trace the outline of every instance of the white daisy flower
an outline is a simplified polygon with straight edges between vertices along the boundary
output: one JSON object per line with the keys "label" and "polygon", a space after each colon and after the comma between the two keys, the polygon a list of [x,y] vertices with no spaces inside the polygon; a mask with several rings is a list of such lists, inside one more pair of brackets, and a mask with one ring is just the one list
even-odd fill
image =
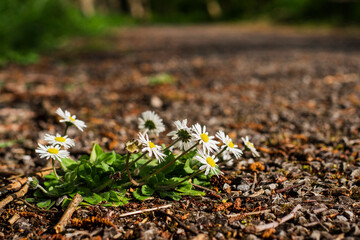
{"label": "white daisy flower", "polygon": [[56,136],[48,134],[45,135],[44,140],[48,141],[49,144],[53,145],[57,145],[62,146],[66,149],[70,148],[71,147],[75,146],[75,142],[66,135],[65,136],[61,136],[61,135],[57,133]]}
{"label": "white daisy flower", "polygon": [[60,120],[60,122],[65,122],[66,124],[70,124],[74,125],[81,131],[82,131],[84,130],[82,129],[87,127],[85,123],[83,121],[76,119],[76,115],[71,115],[66,109],[64,113],[61,108],[58,108],[56,112],[59,116],[63,118],[63,119]]}
{"label": "white daisy flower", "polygon": [[199,170],[207,169],[205,171],[205,175],[209,175],[208,174],[210,171],[218,176],[219,172],[220,174],[224,174],[222,172],[217,169],[216,168],[216,164],[218,161],[219,160],[215,158],[215,155],[209,156],[211,155],[201,152],[203,151],[198,151],[199,156],[195,156],[195,160],[196,159],[204,165],[199,168]]}
{"label": "white daisy flower", "polygon": [[51,146],[46,146],[39,144],[38,143],[39,147],[34,151],[39,154],[41,158],[42,158],[50,159],[51,158],[59,161],[60,163],[62,158],[65,158],[69,156],[69,152],[66,150],[61,150],[59,145]]}
{"label": "white daisy flower", "polygon": [[249,137],[247,135],[246,138],[241,137],[243,138],[242,139],[244,143],[244,144],[246,147],[247,148],[251,151],[253,156],[256,157],[260,157],[260,155],[257,151],[254,145],[254,144],[249,141]]}
{"label": "white daisy flower", "polygon": [[201,125],[197,123],[198,124],[193,125],[192,128],[193,132],[192,135],[196,141],[199,141],[200,145],[201,143],[203,147],[203,151],[211,152],[215,152],[218,150],[218,146],[216,145],[220,142],[213,140],[214,136],[209,136],[207,131],[206,133],[206,126],[203,126],[203,128],[201,128]]}
{"label": "white daisy flower", "polygon": [[192,132],[190,128],[188,127],[187,126],[187,119],[184,119],[182,122],[178,120],[174,122],[175,126],[176,126],[177,130],[171,132],[167,134],[167,135],[171,137],[172,140],[176,140],[179,139],[179,140],[174,146],[174,147],[178,147],[182,150],[186,150],[185,151],[192,147],[195,143],[192,137]]}
{"label": "white daisy flower", "polygon": [[230,152],[234,155],[237,160],[243,153],[239,148],[238,150],[238,145],[235,145],[230,137],[227,135],[222,131],[218,131],[216,134],[216,137],[222,141],[224,145],[223,144],[222,149],[226,148],[225,152]]}
{"label": "white daisy flower", "polygon": [[165,131],[165,127],[163,123],[163,121],[155,112],[151,111],[147,111],[142,113],[142,117],[138,118],[139,122],[139,130],[145,134],[147,133],[151,134],[155,134],[157,137],[161,132]]}
{"label": "white daisy flower", "polygon": [[164,160],[164,158],[166,155],[160,151],[161,149],[161,147],[157,145],[156,146],[153,142],[149,141],[148,135],[146,134],[144,135],[141,133],[138,134],[139,138],[139,142],[143,145],[143,149],[142,150],[143,152],[147,151],[149,156],[151,157],[152,155],[156,156],[154,157],[159,160],[159,163]]}

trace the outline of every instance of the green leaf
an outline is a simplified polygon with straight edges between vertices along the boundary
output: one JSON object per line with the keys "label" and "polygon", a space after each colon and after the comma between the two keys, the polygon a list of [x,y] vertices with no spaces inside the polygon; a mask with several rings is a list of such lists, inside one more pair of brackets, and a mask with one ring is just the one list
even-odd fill
{"label": "green leaf", "polygon": [[65,208],[70,204],[71,200],[72,199],[66,198],[66,200],[65,198],[61,204],[62,208]]}
{"label": "green leaf", "polygon": [[65,168],[69,170],[73,170],[77,165],[78,163],[75,161],[69,158],[62,158],[62,164]]}
{"label": "green leaf", "polygon": [[36,199],[34,198],[26,198],[25,200],[30,203],[36,202]]}
{"label": "green leaf", "polygon": [[179,193],[180,195],[193,196],[204,196],[205,194],[205,192],[203,192],[195,190],[190,190],[186,192],[183,192]]}
{"label": "green leaf", "polygon": [[154,86],[164,84],[171,84],[175,82],[176,80],[177,79],[173,76],[167,73],[163,73],[165,72],[154,75],[148,78],[148,81],[149,85]]}
{"label": "green leaf", "polygon": [[181,199],[181,195],[179,195],[179,194],[175,192],[165,191],[159,191],[160,197],[163,198],[169,197],[170,198],[176,201],[179,201]]}
{"label": "green leaf", "polygon": [[133,195],[137,200],[142,201],[143,201],[151,197],[152,196],[146,196],[142,195],[142,192],[140,188],[136,189],[136,191],[133,191]]}
{"label": "green leaf", "polygon": [[52,201],[50,199],[40,202],[38,202],[37,205],[38,207],[45,208],[49,206],[50,206],[50,205]]}
{"label": "green leaf", "polygon": [[90,157],[89,161],[91,162],[95,162],[98,157],[103,153],[103,151],[99,145],[95,143],[93,146],[90,156]]}
{"label": "green leaf", "polygon": [[103,153],[98,157],[99,161],[101,161],[105,163],[110,165],[113,164],[113,163],[116,159],[116,154],[113,150],[112,152],[104,153]]}
{"label": "green leaf", "polygon": [[[172,153],[171,151],[167,151],[164,153],[168,156],[165,157],[165,161],[164,161],[160,164],[159,164],[157,168],[159,169],[163,167],[175,159],[175,157]],[[168,167],[162,171],[160,172],[165,175],[166,175],[172,172],[175,168],[176,167],[176,163],[171,164],[169,167]]]}
{"label": "green leaf", "polygon": [[193,185],[189,182],[186,181],[182,183],[178,186],[177,185],[176,191],[183,192],[187,192],[191,190],[192,186]]}
{"label": "green leaf", "polygon": [[184,170],[186,173],[191,174],[195,171],[190,167],[190,165],[191,159],[187,159],[185,163]]}
{"label": "green leaf", "polygon": [[103,201],[105,201],[105,199],[101,196],[95,193],[93,193],[92,196],[84,197],[83,196],[83,200],[91,204],[97,204]]}
{"label": "green leaf", "polygon": [[92,175],[91,177],[92,170],[91,165],[89,163],[85,163],[85,164],[80,165],[78,169],[78,173],[79,177],[80,177],[86,180],[86,181],[93,182]]}
{"label": "green leaf", "polygon": [[14,145],[16,142],[15,140],[11,140],[13,141],[1,142],[0,144],[0,148],[10,147]]}
{"label": "green leaf", "polygon": [[154,195],[152,194],[156,191],[155,190],[147,185],[143,185],[141,189],[141,193],[144,195],[150,195],[148,196]]}

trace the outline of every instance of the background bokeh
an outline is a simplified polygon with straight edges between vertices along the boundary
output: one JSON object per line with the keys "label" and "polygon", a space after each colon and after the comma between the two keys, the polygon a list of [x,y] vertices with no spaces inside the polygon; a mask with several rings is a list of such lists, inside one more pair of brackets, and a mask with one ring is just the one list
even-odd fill
{"label": "background bokeh", "polygon": [[108,0],[104,1],[96,0],[1,0],[0,5],[0,65],[9,62],[27,63],[36,61],[39,52],[46,51],[53,49],[69,36],[78,35],[92,35],[97,34],[112,26],[120,26],[132,24],[175,23],[206,23],[244,21],[265,21],[274,23],[324,25],[342,27],[351,25],[356,27],[360,22],[360,1],[354,0],[257,0],[250,1],[244,0],[176,0],[167,1],[157,0]]}

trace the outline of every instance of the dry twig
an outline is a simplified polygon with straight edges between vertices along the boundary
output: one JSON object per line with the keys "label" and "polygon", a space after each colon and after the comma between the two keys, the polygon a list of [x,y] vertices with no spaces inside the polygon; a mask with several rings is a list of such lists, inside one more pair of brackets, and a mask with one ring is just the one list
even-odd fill
{"label": "dry twig", "polygon": [[16,214],[12,216],[8,221],[10,225],[13,225],[20,217],[20,215]]}
{"label": "dry twig", "polygon": [[15,179],[15,181],[7,186],[4,187],[0,189],[0,196],[10,191],[16,191],[20,189],[22,185],[26,183],[27,179],[26,177],[23,178]]}
{"label": "dry twig", "polygon": [[210,192],[217,195],[219,194],[215,191],[205,187],[195,184],[192,183],[193,186],[200,189]]}
{"label": "dry twig", "polygon": [[11,194],[4,199],[0,202],[0,209],[2,209],[9,203],[15,199],[18,198],[22,197],[27,193],[29,186],[28,184],[25,184],[18,192]]}
{"label": "dry twig", "polygon": [[269,229],[278,227],[279,225],[284,223],[295,217],[296,212],[303,207],[299,204],[290,212],[290,213],[278,221],[275,221],[271,223],[255,226],[251,226],[247,227],[247,231],[250,232],[255,232],[255,233],[263,231]]}
{"label": "dry twig", "polygon": [[245,213],[235,214],[228,215],[226,216],[230,219],[229,220],[230,225],[232,222],[240,220],[248,216],[262,214],[270,212],[272,210],[267,209],[267,210],[258,211]]}
{"label": "dry twig", "polygon": [[292,189],[300,186],[306,183],[304,182],[300,182],[302,183],[295,184],[292,186],[285,188],[277,190],[276,191],[277,195],[279,193],[282,193]]}
{"label": "dry twig", "polygon": [[72,201],[70,203],[68,207],[58,223],[56,225],[54,228],[57,234],[58,233],[63,232],[65,229],[65,227],[70,219],[77,206],[81,203],[83,199],[81,195],[77,193],[74,197]]}
{"label": "dry twig", "polygon": [[171,207],[173,205],[171,204],[167,204],[169,205],[165,205],[153,208],[140,210],[127,213],[123,214],[122,214],[118,217],[123,217],[139,214],[147,212],[149,212],[158,210]]}

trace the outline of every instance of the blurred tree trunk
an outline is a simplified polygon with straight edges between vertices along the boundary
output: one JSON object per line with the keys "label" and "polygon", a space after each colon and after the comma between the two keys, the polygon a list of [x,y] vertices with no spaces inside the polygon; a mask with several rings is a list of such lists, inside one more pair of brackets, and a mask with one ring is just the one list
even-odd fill
{"label": "blurred tree trunk", "polygon": [[122,12],[121,1],[119,0],[99,0],[97,4],[97,8],[101,13],[106,14],[110,12]]}
{"label": "blurred tree trunk", "polygon": [[81,10],[84,14],[85,16],[90,17],[94,15],[95,13],[95,0],[80,0],[80,6]]}
{"label": "blurred tree trunk", "polygon": [[130,13],[132,17],[139,19],[146,19],[150,17],[150,8],[148,0],[128,0],[128,4],[130,9]]}
{"label": "blurred tree trunk", "polygon": [[221,17],[222,13],[222,10],[220,5],[218,1],[216,0],[206,0],[207,10],[211,18],[213,18],[213,19]]}

